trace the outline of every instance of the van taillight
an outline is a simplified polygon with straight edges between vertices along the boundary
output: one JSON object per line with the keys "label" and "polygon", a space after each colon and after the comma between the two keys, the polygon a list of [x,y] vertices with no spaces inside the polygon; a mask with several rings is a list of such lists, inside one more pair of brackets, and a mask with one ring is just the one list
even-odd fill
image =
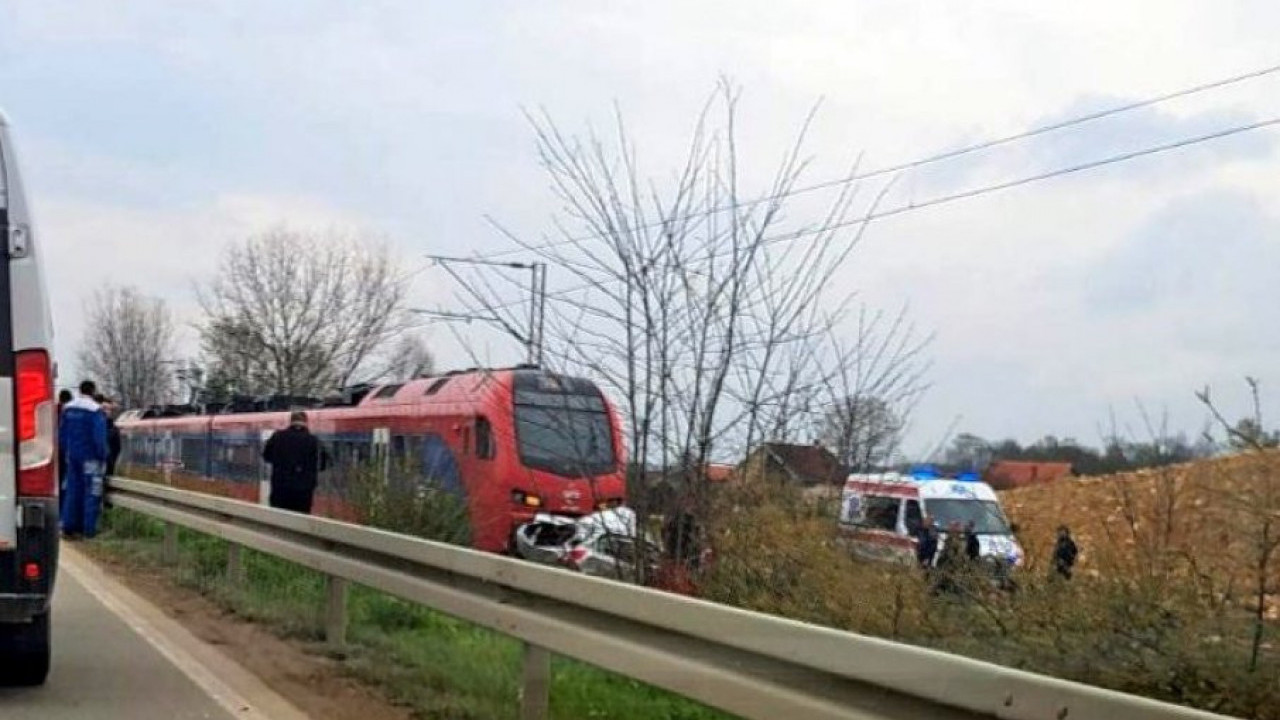
{"label": "van taillight", "polygon": [[49,355],[44,351],[30,350],[19,352],[16,357],[16,389],[18,452],[19,465],[17,494],[27,496],[56,496],[54,449],[56,445],[52,372]]}

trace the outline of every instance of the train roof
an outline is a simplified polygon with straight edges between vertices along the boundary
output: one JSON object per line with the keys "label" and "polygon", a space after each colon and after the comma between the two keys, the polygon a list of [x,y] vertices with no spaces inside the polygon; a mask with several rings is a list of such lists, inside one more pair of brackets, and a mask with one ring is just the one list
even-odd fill
{"label": "train roof", "polygon": [[586,379],[552,373],[532,366],[517,366],[513,368],[463,370],[417,379],[404,383],[384,384],[373,389],[358,403],[361,407],[385,405],[395,405],[447,400],[460,395],[467,396],[485,388],[488,383],[514,391],[552,392],[557,393],[599,395],[599,389],[594,383]]}
{"label": "train roof", "polygon": [[552,373],[534,366],[521,365],[507,368],[474,368],[458,370],[401,383],[365,384],[346,388],[339,394],[325,398],[317,398],[280,395],[258,397],[237,395],[231,402],[205,405],[168,405],[125,411],[117,422],[150,421],[213,416],[229,416],[337,408],[374,407],[472,399],[477,392],[489,387],[518,392],[523,391],[599,395],[599,389],[594,383],[586,379]]}

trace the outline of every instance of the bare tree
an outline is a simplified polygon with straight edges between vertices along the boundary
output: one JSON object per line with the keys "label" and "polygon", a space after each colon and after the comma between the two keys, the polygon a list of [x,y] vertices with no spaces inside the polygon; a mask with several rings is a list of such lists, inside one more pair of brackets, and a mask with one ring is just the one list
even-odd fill
{"label": "bare tree", "polygon": [[164,361],[172,355],[174,327],[170,311],[163,300],[145,297],[134,288],[110,286],[95,292],[86,305],[87,326],[78,355],[79,365],[86,374],[96,379],[103,390],[116,398],[127,407],[144,407],[165,401],[171,389],[171,375]]}
{"label": "bare tree", "polygon": [[407,333],[398,338],[389,348],[386,354],[385,369],[381,374],[382,378],[391,382],[405,382],[432,374],[435,368],[435,359],[424,339],[420,335]]}
{"label": "bare tree", "polygon": [[857,394],[841,397],[827,411],[822,420],[820,441],[850,469],[871,469],[887,463],[897,449],[904,426],[903,421],[889,404],[881,398],[868,395]]}
{"label": "bare tree", "polygon": [[205,383],[206,401],[225,402],[233,392],[248,394],[267,393],[273,384],[267,369],[257,356],[258,345],[254,342],[248,327],[229,318],[208,321],[201,329],[201,345],[204,356],[202,364],[209,369]]}
{"label": "bare tree", "polygon": [[993,451],[989,442],[978,436],[968,433],[959,433],[943,453],[944,460],[947,464],[961,466],[975,470],[985,467],[990,461],[993,455]]}
{"label": "bare tree", "polygon": [[1252,402],[1252,415],[1248,424],[1232,426],[1213,401],[1208,386],[1195,394],[1235,446],[1243,448],[1249,462],[1242,469],[1249,479],[1237,492],[1228,494],[1224,499],[1237,517],[1233,519],[1251,529],[1250,562],[1253,579],[1253,634],[1250,645],[1249,671],[1258,670],[1268,624],[1268,607],[1280,592],[1280,529],[1280,481],[1269,458],[1269,441],[1263,429],[1259,380],[1246,376]]}
{"label": "bare tree", "polygon": [[198,293],[207,317],[201,329],[202,345],[214,375],[221,374],[241,382],[238,392],[269,392],[294,395],[316,394],[351,382],[354,377],[367,371],[374,354],[402,329],[405,282],[384,244],[337,232],[313,233],[280,227],[231,247],[224,254],[218,276]]}
{"label": "bare tree", "polygon": [[843,463],[852,468],[868,468],[885,464],[898,450],[906,423],[916,402],[927,387],[923,377],[929,364],[921,358],[932,337],[919,338],[908,322],[905,307],[894,316],[864,310],[860,313],[857,333],[850,344],[836,343],[838,377],[826,385],[827,409],[822,418],[821,438]]}
{"label": "bare tree", "polygon": [[[739,456],[755,442],[777,434],[799,432],[792,416],[811,420],[823,390],[841,375],[837,365],[850,357],[827,351],[851,297],[831,282],[862,237],[867,223],[853,210],[858,188],[852,180],[832,186],[827,204],[805,221],[788,218],[789,200],[809,164],[802,154],[811,113],[778,167],[763,199],[744,195],[736,125],[738,90],[724,81],[698,117],[683,165],[665,189],[642,177],[633,147],[620,114],[611,141],[590,132],[584,137],[566,136],[548,117],[532,118],[541,160],[564,207],[555,243],[536,243],[506,233],[513,242],[579,281],[573,291],[553,293],[545,317],[545,356],[552,365],[600,380],[620,401],[632,455],[633,481],[650,465],[662,468],[663,480],[684,484],[683,507],[700,512],[699,480],[709,460]],[[519,325],[514,304],[502,304],[491,291],[473,293],[484,310]],[[866,203],[869,215],[884,191]]]}

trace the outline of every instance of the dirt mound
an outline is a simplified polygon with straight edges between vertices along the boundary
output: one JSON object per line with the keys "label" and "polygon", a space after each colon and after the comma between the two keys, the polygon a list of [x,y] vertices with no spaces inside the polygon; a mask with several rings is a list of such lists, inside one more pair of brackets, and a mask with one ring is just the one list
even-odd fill
{"label": "dirt mound", "polygon": [[[1124,573],[1162,563],[1205,585],[1205,589],[1226,596],[1256,592],[1262,551],[1271,545],[1269,576],[1280,570],[1280,485],[1280,452],[1252,453],[1109,476],[1068,478],[1052,483],[1001,492],[1005,510],[1020,527],[1020,534],[1036,568],[1047,566],[1057,526],[1069,525],[1081,550],[1078,570],[1085,574]],[[1268,582],[1280,585],[1280,578],[1271,577]],[[1267,609],[1275,617],[1277,607]]]}

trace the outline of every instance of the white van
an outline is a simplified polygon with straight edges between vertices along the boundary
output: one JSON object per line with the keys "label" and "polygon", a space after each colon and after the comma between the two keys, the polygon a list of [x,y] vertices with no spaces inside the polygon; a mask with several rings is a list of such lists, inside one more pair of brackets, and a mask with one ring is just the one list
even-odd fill
{"label": "white van", "polygon": [[5,244],[8,262],[0,263],[0,294],[4,309],[0,314],[0,685],[36,685],[44,683],[50,665],[50,605],[57,565],[59,534],[56,411],[52,349],[52,326],[40,259],[43,249],[33,227],[6,118],[0,112],[0,236]]}
{"label": "white van", "polygon": [[916,534],[926,517],[930,517],[945,539],[946,530],[956,524],[963,528],[971,526],[979,541],[980,557],[998,560],[1008,566],[1022,565],[1024,554],[992,488],[984,483],[972,480],[884,473],[849,475],[843,490],[840,513],[840,533],[855,553],[869,558],[915,564],[916,560]]}

